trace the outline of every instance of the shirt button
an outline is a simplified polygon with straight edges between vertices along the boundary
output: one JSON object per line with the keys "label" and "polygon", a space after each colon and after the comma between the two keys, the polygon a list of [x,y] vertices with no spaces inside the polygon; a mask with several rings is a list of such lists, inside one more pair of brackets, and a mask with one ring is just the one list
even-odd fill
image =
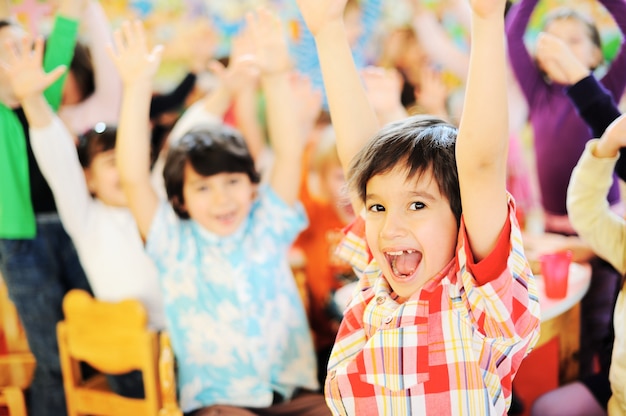
{"label": "shirt button", "polygon": [[379,305],[384,304],[386,300],[384,296],[381,295],[376,298],[376,303]]}
{"label": "shirt button", "polygon": [[384,323],[387,324],[389,324],[393,319],[394,318],[390,315],[388,316],[384,319]]}

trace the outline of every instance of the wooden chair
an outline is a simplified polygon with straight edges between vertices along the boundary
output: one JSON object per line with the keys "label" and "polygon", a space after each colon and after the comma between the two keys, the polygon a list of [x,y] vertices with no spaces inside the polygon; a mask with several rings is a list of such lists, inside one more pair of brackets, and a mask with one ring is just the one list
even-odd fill
{"label": "wooden chair", "polygon": [[0,275],[0,410],[0,414],[6,410],[10,416],[26,416],[26,407],[22,391],[30,385],[35,365],[35,360],[29,349],[27,340],[16,309],[8,296],[8,292],[3,280]]}
{"label": "wooden chair", "polygon": [[[159,334],[147,327],[147,314],[143,305],[137,300],[126,300],[118,302],[106,302],[97,300],[83,290],[71,290],[64,299],[63,306],[65,318],[57,327],[60,357],[69,416],[93,414],[98,415],[148,415],[175,416],[183,413],[174,413],[177,409],[173,365],[173,357],[167,337],[161,339],[165,348],[163,362],[167,362],[168,354],[172,363],[170,372],[164,364],[160,364],[160,346]],[[111,391],[103,374],[123,374],[134,370],[141,370],[143,377],[145,397],[141,399],[123,397]],[[85,362],[97,370],[103,373],[85,380],[81,373],[79,362]],[[161,378],[159,370],[160,365],[163,369]],[[168,408],[162,407],[165,402]]]}

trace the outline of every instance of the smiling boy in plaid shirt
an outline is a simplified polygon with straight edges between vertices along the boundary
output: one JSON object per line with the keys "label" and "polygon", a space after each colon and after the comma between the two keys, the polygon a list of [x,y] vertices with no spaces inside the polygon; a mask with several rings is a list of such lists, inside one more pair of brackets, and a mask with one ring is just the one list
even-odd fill
{"label": "smiling boy in plaid shirt", "polygon": [[360,279],[351,302],[345,312],[329,364],[325,388],[327,403],[335,415],[398,415],[437,414],[465,415],[506,414],[511,400],[512,381],[521,362],[537,340],[540,320],[536,286],[524,254],[520,229],[515,217],[515,203],[505,189],[508,130],[504,36],[504,0],[472,0],[472,46],[465,104],[459,129],[433,117],[416,116],[379,128],[375,114],[370,107],[350,54],[341,16],[346,0],[297,0],[302,14],[315,38],[337,140],[339,154],[353,192],[354,211],[363,213],[349,229],[340,253],[351,262]]}

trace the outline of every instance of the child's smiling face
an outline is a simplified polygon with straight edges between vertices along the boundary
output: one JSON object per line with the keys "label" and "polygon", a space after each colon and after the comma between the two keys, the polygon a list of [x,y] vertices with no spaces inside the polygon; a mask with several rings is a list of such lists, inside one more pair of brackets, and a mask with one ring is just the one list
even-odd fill
{"label": "child's smiling face", "polygon": [[184,206],[190,217],[205,229],[220,236],[227,236],[235,232],[244,221],[251,209],[256,194],[257,186],[252,182],[246,173],[238,172],[225,172],[207,176],[200,175],[187,163],[185,170],[183,190]]}
{"label": "child's smiling face", "polygon": [[458,233],[457,220],[450,206],[449,200],[441,193],[430,169],[409,179],[405,166],[399,165],[390,171],[373,176],[367,183],[365,204],[366,208],[366,235],[369,248],[395,293],[402,297],[407,298],[414,294],[429,280],[442,270],[454,256]]}

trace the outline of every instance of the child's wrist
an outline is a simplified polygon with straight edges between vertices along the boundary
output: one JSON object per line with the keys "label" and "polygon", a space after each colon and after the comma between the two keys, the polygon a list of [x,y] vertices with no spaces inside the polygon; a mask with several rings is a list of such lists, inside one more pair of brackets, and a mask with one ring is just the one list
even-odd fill
{"label": "child's wrist", "polygon": [[269,70],[264,70],[266,69],[261,70],[261,77],[267,79],[278,77],[286,76],[290,74],[293,68],[294,67],[290,64],[281,67]]}
{"label": "child's wrist", "polygon": [[339,38],[345,37],[345,26],[343,20],[338,20],[329,22],[323,27],[313,35],[314,39],[316,43],[325,42],[335,42]]}

